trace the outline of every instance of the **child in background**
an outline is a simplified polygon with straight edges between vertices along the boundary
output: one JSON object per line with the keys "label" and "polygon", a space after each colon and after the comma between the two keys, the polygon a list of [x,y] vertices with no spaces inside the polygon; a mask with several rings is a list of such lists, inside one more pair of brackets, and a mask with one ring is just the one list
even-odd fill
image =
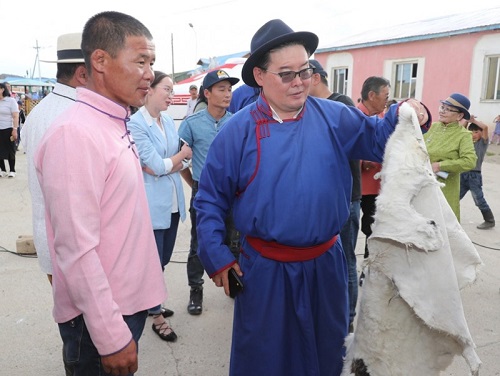
{"label": "child in background", "polygon": [[477,120],[472,114],[467,129],[472,132],[472,136],[477,157],[477,162],[475,168],[469,171],[461,173],[460,180],[460,200],[464,197],[466,193],[470,190],[472,196],[475,204],[480,210],[485,221],[476,227],[479,229],[488,229],[495,226],[495,220],[492,212],[484,197],[482,186],[482,174],[481,169],[483,160],[487,150],[489,142],[488,130],[488,126],[480,121]]}
{"label": "child in background", "polygon": [[19,124],[17,129],[18,133],[18,137],[16,141],[16,151],[20,150],[19,149],[19,145],[21,141],[21,130],[24,125],[24,123],[26,119],[25,113],[24,112],[23,103],[20,99],[18,102],[17,100],[19,111]]}
{"label": "child in background", "polygon": [[498,146],[500,142],[500,115],[496,115],[498,116],[493,120],[496,124],[494,132],[492,136],[492,141],[491,139],[490,144],[495,142],[495,138],[497,140],[496,143]]}

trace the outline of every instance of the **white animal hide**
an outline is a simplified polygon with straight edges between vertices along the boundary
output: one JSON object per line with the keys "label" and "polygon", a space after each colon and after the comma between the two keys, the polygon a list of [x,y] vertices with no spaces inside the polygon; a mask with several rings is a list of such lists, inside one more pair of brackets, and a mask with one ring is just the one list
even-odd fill
{"label": "white animal hide", "polygon": [[412,108],[405,103],[400,109],[399,117],[400,121],[387,143],[383,165],[378,177],[382,179],[380,193],[376,201],[377,210],[374,216],[378,237],[395,240],[409,246],[414,246],[425,251],[435,251],[442,246],[443,238],[432,217],[426,218],[414,208],[412,201],[421,190],[428,186],[440,186],[431,169],[429,159],[421,132],[416,138],[414,122],[418,123],[416,115]]}
{"label": "white animal hide", "polygon": [[370,255],[365,264],[365,279],[360,297],[358,318],[353,338],[346,341],[347,353],[343,375],[350,375],[352,359],[362,359],[371,376],[437,376],[450,365],[455,355],[461,354],[469,364],[472,375],[477,375],[481,363],[474,349],[474,344],[467,326],[459,290],[475,281],[477,269],[482,263],[474,246],[458,222],[440,189],[440,185],[434,177],[415,113],[409,105],[403,103],[400,108],[399,123],[387,144],[381,174],[381,189],[378,197],[373,233],[368,242]]}

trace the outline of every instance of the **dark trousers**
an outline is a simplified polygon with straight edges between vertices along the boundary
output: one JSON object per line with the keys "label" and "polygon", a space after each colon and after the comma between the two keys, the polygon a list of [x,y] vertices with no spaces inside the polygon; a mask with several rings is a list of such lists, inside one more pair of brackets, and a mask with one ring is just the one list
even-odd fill
{"label": "dark trousers", "polygon": [[179,212],[171,214],[171,223],[169,229],[154,230],[154,233],[160,259],[161,265],[163,270],[170,260],[174,249],[178,227],[180,216]]}
{"label": "dark trousers", "polygon": [[461,173],[460,178],[460,200],[464,197],[466,193],[470,190],[473,199],[475,204],[480,210],[482,212],[490,210],[490,208],[484,196],[482,186],[483,188],[482,175],[481,171],[470,171]]}
{"label": "dark trousers", "polygon": [[[374,216],[376,208],[376,199],[377,195],[363,195],[361,201],[361,205],[360,203],[362,213],[361,222],[361,230],[366,237],[367,240],[372,233],[371,226],[374,222]],[[365,240],[365,251],[364,258],[368,258],[369,254],[368,246]]]}
{"label": "dark trousers", "polygon": [[190,201],[190,205],[189,209],[191,224],[191,235],[190,246],[187,263],[187,270],[188,282],[189,286],[194,287],[201,286],[204,282],[203,278],[204,269],[201,263],[197,254],[198,245],[196,225],[196,211],[193,205],[194,199],[198,190],[198,182],[194,181],[192,188],[192,195]]}
{"label": "dark trousers", "polygon": [[11,133],[12,135],[13,128],[7,128],[9,129],[0,130],[0,170],[6,172],[7,172],[5,162],[4,160],[7,159],[9,166],[9,172],[15,172],[16,150],[16,145],[15,141],[10,141]]}
{"label": "dark trousers", "polygon": [[358,294],[357,262],[355,252],[359,228],[360,206],[360,201],[357,200],[350,203],[350,215],[347,221],[344,225],[340,233],[340,236],[346,258],[348,270],[348,280],[349,302],[349,312],[350,324],[353,323],[356,313],[356,309]]}
{"label": "dark trousers", "polygon": [[371,227],[374,221],[374,216],[376,208],[376,199],[377,195],[363,195],[361,201],[360,205],[362,213],[361,222],[361,230],[366,237],[370,236],[372,232]]}
{"label": "dark trousers", "polygon": [[[192,195],[190,201],[190,208],[189,208],[191,223],[191,238],[187,266],[188,284],[192,287],[200,287],[204,282],[203,278],[204,270],[197,253],[198,243],[196,225],[196,211],[193,205],[194,199],[198,190],[198,182],[194,181],[192,188]],[[238,259],[240,250],[240,233],[236,230],[231,214],[229,214],[225,221],[226,229],[226,235],[224,243],[229,247],[234,256]]]}
{"label": "dark trousers", "polygon": [[[80,315],[75,318],[67,322],[59,324],[59,329],[63,344],[63,358],[66,376],[92,376],[111,375],[104,371],[99,354],[90,337],[89,333],[82,315]],[[147,316],[147,311],[142,311],[132,315],[122,317],[128,326],[138,347],[138,343],[144,328]]]}
{"label": "dark trousers", "polygon": [[[169,262],[171,258],[175,244],[179,221],[180,219],[180,213],[171,213],[171,223],[169,229],[154,230],[154,235],[163,272],[165,267]],[[161,310],[161,305],[157,305],[159,306],[154,307],[149,310],[149,313],[154,314],[160,314]]]}
{"label": "dark trousers", "polygon": [[17,129],[17,136],[18,136],[16,141],[15,142],[16,148],[16,152],[18,147],[21,142],[21,125],[19,125],[19,127]]}

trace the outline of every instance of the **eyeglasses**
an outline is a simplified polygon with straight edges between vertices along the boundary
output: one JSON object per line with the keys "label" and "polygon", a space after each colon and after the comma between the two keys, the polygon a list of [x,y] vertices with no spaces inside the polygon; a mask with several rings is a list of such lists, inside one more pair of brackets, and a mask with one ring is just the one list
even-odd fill
{"label": "eyeglasses", "polygon": [[264,71],[281,77],[282,83],[288,83],[292,82],[295,78],[297,76],[299,76],[301,80],[305,80],[309,79],[312,76],[314,69],[310,67],[299,71],[297,71],[273,72],[263,68],[259,68]]}
{"label": "eyeglasses", "polygon": [[456,110],[454,110],[447,107],[445,107],[442,105],[439,106],[439,111],[442,112],[446,113],[450,112],[455,113],[459,113],[462,111]]}
{"label": "eyeglasses", "polygon": [[175,94],[173,89],[169,87],[163,87],[163,88],[167,93],[170,96],[174,96]]}

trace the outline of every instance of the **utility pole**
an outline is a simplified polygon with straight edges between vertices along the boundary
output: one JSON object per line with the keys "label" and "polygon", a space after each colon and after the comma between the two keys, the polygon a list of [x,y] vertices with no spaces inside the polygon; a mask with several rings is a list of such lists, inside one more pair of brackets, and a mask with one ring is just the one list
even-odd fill
{"label": "utility pole", "polygon": [[175,79],[174,61],[174,46],[173,33],[171,33],[171,44],[172,62],[172,80],[175,85],[176,80]]}
{"label": "utility pole", "polygon": [[38,44],[38,40],[36,40],[36,46],[32,48],[36,49],[36,55],[33,69],[30,78],[33,79],[34,74],[36,66],[38,65],[38,70],[39,80],[41,80],[41,74],[39,60],[39,51],[41,47]]}
{"label": "utility pole", "polygon": [[198,49],[197,34],[193,24],[191,23],[187,24],[191,27],[194,33],[195,37],[195,62],[193,63],[197,64],[198,60],[198,55],[197,57],[198,51],[197,51]]}

